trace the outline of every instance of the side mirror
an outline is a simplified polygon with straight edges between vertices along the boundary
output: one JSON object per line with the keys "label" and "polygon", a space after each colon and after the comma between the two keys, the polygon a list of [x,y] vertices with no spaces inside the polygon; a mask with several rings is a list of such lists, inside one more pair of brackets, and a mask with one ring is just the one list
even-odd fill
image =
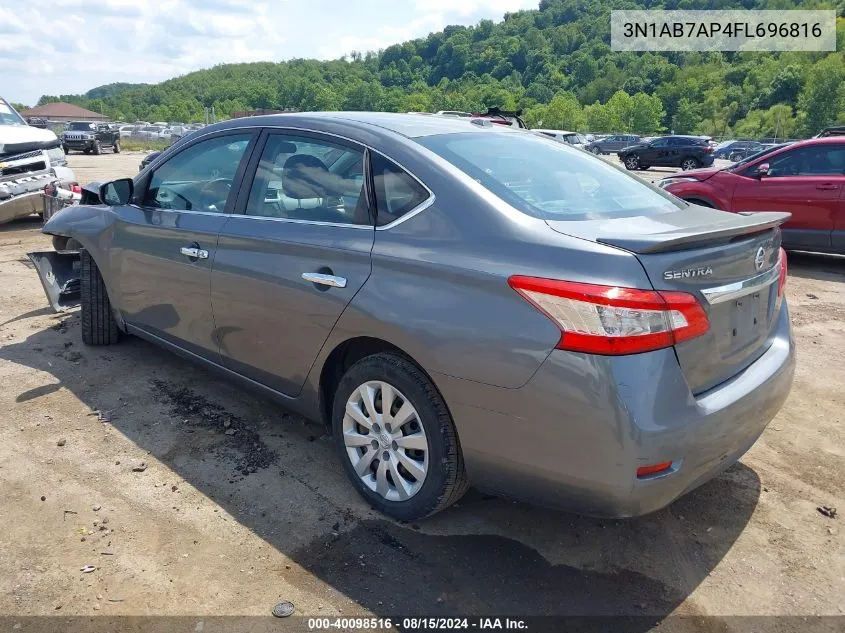
{"label": "side mirror", "polygon": [[128,204],[132,197],[134,190],[134,184],[132,179],[124,178],[108,182],[104,184],[100,187],[99,194],[100,200],[103,204],[111,206],[120,206]]}
{"label": "side mirror", "polygon": [[770,167],[769,163],[765,162],[758,165],[755,169],[755,173],[756,177],[761,178],[768,175]]}

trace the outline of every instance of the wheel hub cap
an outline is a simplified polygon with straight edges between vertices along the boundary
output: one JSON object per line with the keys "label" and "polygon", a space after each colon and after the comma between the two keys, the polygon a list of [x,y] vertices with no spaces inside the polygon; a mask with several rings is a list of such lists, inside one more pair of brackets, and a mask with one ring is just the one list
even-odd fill
{"label": "wheel hub cap", "polygon": [[412,497],[420,490],[426,477],[429,463],[429,447],[424,428],[414,405],[397,389],[384,381],[370,381],[359,386],[350,396],[347,402],[342,427],[346,453],[355,472],[369,489],[390,501],[403,501]]}

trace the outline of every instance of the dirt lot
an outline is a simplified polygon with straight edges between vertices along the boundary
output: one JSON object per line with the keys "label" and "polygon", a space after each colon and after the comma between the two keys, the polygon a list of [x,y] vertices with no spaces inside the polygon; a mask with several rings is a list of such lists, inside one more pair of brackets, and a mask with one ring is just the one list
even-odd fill
{"label": "dirt lot", "polygon": [[[752,450],[727,473],[656,514],[628,521],[601,521],[490,498],[473,491],[456,507],[419,525],[400,525],[370,511],[347,484],[324,430],[141,340],[131,338],[112,348],[83,347],[76,313],[55,316],[24,253],[51,247],[34,219],[0,227],[0,406],[6,413],[0,433],[0,559],[0,615],[264,615],[281,599],[293,601],[300,615],[576,614],[691,615],[836,615],[845,613],[845,540],[842,517],[826,518],[816,506],[845,506],[845,258],[793,254],[787,291],[800,357],[795,383],[787,404]],[[140,154],[70,157],[80,181],[135,174]]]}

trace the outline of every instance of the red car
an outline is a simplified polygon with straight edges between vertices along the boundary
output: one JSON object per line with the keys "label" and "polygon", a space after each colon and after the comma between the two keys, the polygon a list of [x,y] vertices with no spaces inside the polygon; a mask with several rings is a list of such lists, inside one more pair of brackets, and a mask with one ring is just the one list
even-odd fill
{"label": "red car", "polygon": [[733,212],[788,211],[793,216],[783,227],[783,247],[789,249],[845,254],[845,136],[814,139],[772,147],[725,168],[709,168],[686,171],[681,174],[663,179],[658,185],[677,196],[692,203]]}

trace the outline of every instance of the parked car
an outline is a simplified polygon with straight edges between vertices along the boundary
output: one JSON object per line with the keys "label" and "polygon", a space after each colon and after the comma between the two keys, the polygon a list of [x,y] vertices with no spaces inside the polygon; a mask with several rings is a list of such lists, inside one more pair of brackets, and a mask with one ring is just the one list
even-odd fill
{"label": "parked car", "polygon": [[734,140],[722,141],[714,147],[713,155],[714,159],[730,159],[731,155],[735,153],[744,152],[749,149],[751,150],[748,155],[762,149],[762,144],[756,141],[742,140]]}
{"label": "parked car", "polygon": [[582,151],[517,131],[454,118],[381,113],[333,112],[262,116],[217,123],[171,147],[137,177],[102,184],[101,205],[73,207],[51,218],[43,232],[77,239],[84,248],[77,254],[49,253],[51,262],[72,258],[65,275],[38,269],[45,287],[79,276],[82,340],[89,345],[117,344],[123,334],[135,334],[250,385],[298,412],[331,425],[339,458],[352,485],[374,508],[399,519],[413,521],[457,502],[470,483],[487,491],[599,515],[622,517],[652,512],[723,471],[754,443],[788,395],[794,368],[794,346],[784,292],[786,265],[778,230],[787,213],[732,214],[690,205]]}
{"label": "parked car", "polygon": [[615,153],[627,147],[641,142],[641,137],[635,135],[624,134],[620,135],[613,135],[593,140],[586,145],[585,149],[595,154],[604,154]]}
{"label": "parked car", "polygon": [[159,151],[155,151],[147,154],[143,157],[140,163],[139,167],[139,171],[142,171],[144,169],[163,152]]}
{"label": "parked car", "polygon": [[493,123],[498,125],[518,128],[523,129],[528,129],[521,117],[522,111],[505,111],[496,107],[488,108],[486,113],[475,113],[471,114],[471,118],[480,118],[489,120]]}
{"label": "parked car", "polygon": [[586,139],[581,135],[577,133],[559,130],[539,129],[535,129],[531,132],[538,135],[548,137],[558,141],[571,145],[580,149],[584,149],[587,143]]}
{"label": "parked car", "polygon": [[666,178],[659,183],[661,187],[683,199],[697,204],[734,212],[785,211],[792,213],[792,218],[783,225],[783,244],[785,248],[845,254],[845,200],[841,197],[845,188],[845,137],[827,137],[792,143],[785,143],[762,151],[725,169],[704,169],[687,172],[682,176]]}
{"label": "parked car", "polygon": [[101,154],[103,148],[111,148],[114,153],[120,153],[120,132],[114,126],[104,123],[85,121],[75,121],[69,123],[62,133],[62,144],[66,154],[72,151],[81,151],[87,154]]}
{"label": "parked car", "polygon": [[165,138],[169,139],[170,135],[165,132],[165,127],[157,125],[146,125],[148,126],[143,126],[137,131],[137,135],[142,138],[153,140],[160,140]]}
{"label": "parked car", "polygon": [[52,131],[29,125],[9,103],[0,96],[0,223],[45,211],[44,200],[41,194],[45,187],[54,183],[66,189],[76,183],[74,172],[67,167],[67,160],[60,141]]}
{"label": "parked car", "polygon": [[131,137],[136,131],[136,126],[132,125],[124,125],[119,127],[119,133],[121,138]]}
{"label": "parked car", "polygon": [[684,170],[693,169],[711,165],[713,161],[713,148],[705,137],[675,135],[658,137],[651,140],[630,146],[618,152],[618,157],[628,170],[645,170],[652,166],[673,167],[679,167]]}
{"label": "parked car", "polygon": [[845,126],[835,126],[826,128],[819,133],[813,138],[819,138],[831,136],[841,136],[845,135]]}

